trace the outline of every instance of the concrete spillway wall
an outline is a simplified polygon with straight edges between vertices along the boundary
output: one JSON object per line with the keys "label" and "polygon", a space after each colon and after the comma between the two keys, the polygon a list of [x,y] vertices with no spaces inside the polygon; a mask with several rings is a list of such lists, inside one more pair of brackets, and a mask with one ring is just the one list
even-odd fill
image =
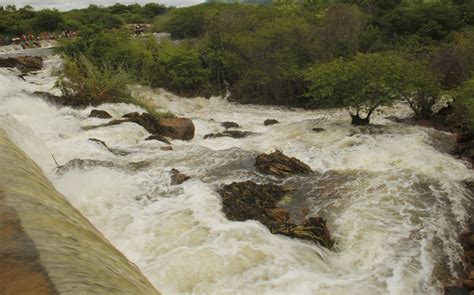
{"label": "concrete spillway wall", "polygon": [[150,294],[159,294],[134,265],[95,229],[93,225],[58,192],[36,164],[10,140],[4,131],[0,129],[0,295],[21,294]]}

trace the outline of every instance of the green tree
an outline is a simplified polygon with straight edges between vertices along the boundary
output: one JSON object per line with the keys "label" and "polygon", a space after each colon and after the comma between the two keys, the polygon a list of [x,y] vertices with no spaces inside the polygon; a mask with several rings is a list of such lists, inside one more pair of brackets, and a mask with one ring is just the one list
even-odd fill
{"label": "green tree", "polygon": [[379,54],[358,54],[355,58],[348,60],[338,59],[329,63],[310,67],[306,73],[306,80],[308,87],[306,94],[311,100],[313,106],[318,106],[345,107],[351,116],[353,125],[365,125],[369,124],[371,115],[379,106],[389,105],[398,99],[402,99],[408,91],[404,79],[406,61],[396,56]]}
{"label": "green tree", "polygon": [[402,82],[405,88],[405,93],[402,98],[406,102],[415,113],[415,117],[419,118],[428,119],[433,113],[432,108],[440,97],[441,91],[441,86],[437,76],[427,69],[427,66],[421,62],[404,62],[403,69],[404,73]]}
{"label": "green tree", "polygon": [[56,10],[41,10],[36,13],[36,17],[33,20],[33,28],[38,32],[54,32],[60,30],[64,24],[64,20],[60,12]]}
{"label": "green tree", "polygon": [[451,119],[455,121],[461,128],[470,132],[474,132],[474,80],[469,80],[453,92],[453,103],[454,113]]}

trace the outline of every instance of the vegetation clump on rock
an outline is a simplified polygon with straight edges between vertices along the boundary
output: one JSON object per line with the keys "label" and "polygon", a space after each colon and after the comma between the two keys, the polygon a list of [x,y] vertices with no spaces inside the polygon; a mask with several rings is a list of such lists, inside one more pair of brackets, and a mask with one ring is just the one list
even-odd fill
{"label": "vegetation clump on rock", "polygon": [[265,174],[268,174],[280,177],[286,177],[291,175],[300,174],[309,174],[313,173],[312,169],[308,165],[293,157],[289,157],[285,155],[279,150],[269,154],[261,154],[256,157],[255,166],[258,171]]}
{"label": "vegetation clump on rock", "polygon": [[314,242],[328,248],[333,248],[334,243],[328,230],[324,219],[315,217],[311,217],[300,224],[295,224],[288,222],[289,217],[287,211],[282,208],[278,208],[278,203],[289,191],[280,186],[272,184],[257,184],[250,181],[237,183],[235,182],[224,186],[218,191],[222,198],[223,210],[228,219],[235,221],[256,220],[265,225],[272,233]]}

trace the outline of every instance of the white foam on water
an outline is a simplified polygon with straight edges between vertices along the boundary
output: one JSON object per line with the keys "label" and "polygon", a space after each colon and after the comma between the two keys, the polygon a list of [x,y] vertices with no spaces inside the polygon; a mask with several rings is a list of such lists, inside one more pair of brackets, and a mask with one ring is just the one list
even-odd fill
{"label": "white foam on water", "polygon": [[[149,135],[141,126],[129,123],[85,131],[82,127],[108,122],[102,119],[87,117],[92,108],[81,110],[53,106],[30,94],[34,91],[51,89],[55,80],[47,70],[21,81],[13,71],[0,70],[0,127],[6,130],[12,139],[40,165],[58,189],[119,249],[140,268],[155,286],[164,293],[319,294],[437,294],[442,292],[442,280],[456,273],[461,250],[456,238],[469,216],[465,209],[471,198],[461,182],[473,178],[473,174],[464,163],[431,147],[431,137],[438,131],[393,123],[378,116],[374,122],[384,126],[364,132],[350,126],[346,113],[341,110],[312,111],[263,106],[237,105],[218,98],[180,98],[163,91],[140,90],[162,108],[193,119],[196,126],[196,138],[189,142],[173,141],[174,152],[161,151],[162,142],[143,140]],[[326,217],[330,231],[338,242],[336,251],[332,252],[311,243],[271,234],[264,226],[255,221],[231,222],[224,217],[217,189],[224,183],[252,179],[261,180],[252,167],[254,155],[278,149],[307,163],[324,177],[333,175],[334,181],[324,188],[316,176],[310,180],[316,190],[329,190],[324,194],[311,196],[311,213]],[[150,166],[137,170],[94,167],[87,169],[72,169],[58,176],[51,153],[61,165],[73,159],[97,159],[123,165],[129,162],[146,161]],[[242,125],[241,130],[257,133],[245,139],[220,138],[203,140],[205,134],[224,131],[220,124],[224,121],[233,121]],[[107,104],[99,107],[117,118],[129,112],[142,110],[134,106],[123,104]],[[170,168],[177,168],[193,178],[179,186],[170,186]],[[95,138],[106,142],[109,147],[127,151],[128,155],[116,156],[88,138]],[[398,106],[390,111],[400,115],[407,115],[406,107]],[[263,127],[263,121],[270,118],[277,119],[279,124]],[[53,59],[47,62],[47,69],[57,66],[59,59]],[[314,127],[325,128],[321,133],[312,131]]]}

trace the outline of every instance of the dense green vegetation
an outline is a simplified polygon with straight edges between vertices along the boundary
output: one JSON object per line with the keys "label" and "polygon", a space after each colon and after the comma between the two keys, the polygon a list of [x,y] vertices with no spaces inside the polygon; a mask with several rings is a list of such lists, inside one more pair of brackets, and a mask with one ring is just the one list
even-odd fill
{"label": "dense green vegetation", "polygon": [[[61,29],[67,26],[77,28],[80,38],[63,41],[63,53],[72,60],[80,60],[79,56],[85,56],[99,71],[125,71],[133,81],[154,87],[163,87],[182,95],[223,95],[228,92],[233,100],[241,102],[277,104],[314,108],[329,107],[346,107],[352,113],[354,123],[367,123],[378,106],[388,105],[396,101],[406,101],[418,118],[431,118],[434,107],[441,97],[455,99],[451,121],[465,128],[470,126],[465,119],[469,97],[467,90],[474,66],[474,0],[417,1],[411,0],[382,1],[378,0],[279,0],[272,3],[268,1],[214,1],[193,7],[169,8],[153,4],[143,6],[117,4],[110,7],[91,6],[85,9],[61,13],[53,10],[33,11],[29,8],[15,9],[7,6],[0,11],[0,34],[4,34],[24,25],[36,31]],[[122,24],[139,21],[152,22],[154,31],[170,33],[171,39],[158,39],[152,37],[131,38],[131,31]],[[11,19],[26,19],[19,16],[27,13],[34,14],[28,21],[13,23]],[[41,14],[49,14],[59,17],[42,18]],[[214,2],[242,2],[231,4]]]}
{"label": "dense green vegetation", "polygon": [[44,32],[53,33],[64,31],[78,30],[87,27],[91,27],[98,31],[105,29],[118,28],[127,23],[151,22],[156,16],[166,13],[169,9],[164,6],[159,4],[151,3],[141,6],[137,4],[123,5],[118,3],[109,7],[102,7],[95,5],[91,5],[85,9],[77,9],[66,12],[62,12],[52,9],[45,9],[36,11],[30,6],[18,8],[14,5],[0,6],[0,39],[18,37],[21,35],[34,34],[39,34]]}

